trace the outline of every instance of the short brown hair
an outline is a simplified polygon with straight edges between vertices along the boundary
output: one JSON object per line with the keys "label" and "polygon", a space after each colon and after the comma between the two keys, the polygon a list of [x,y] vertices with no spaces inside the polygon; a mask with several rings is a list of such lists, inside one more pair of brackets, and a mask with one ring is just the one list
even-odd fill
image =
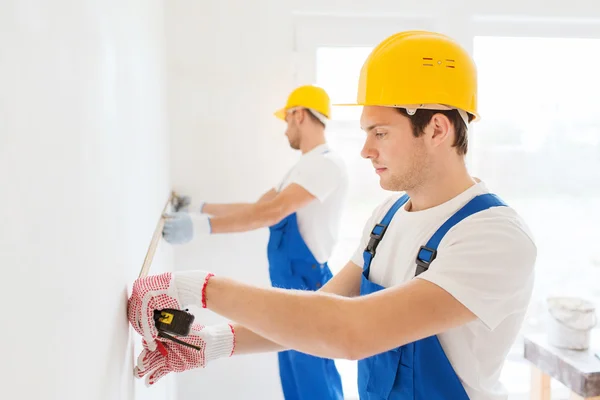
{"label": "short brown hair", "polygon": [[325,125],[317,116],[313,114],[310,109],[306,108],[304,109],[312,121],[322,126],[323,127],[325,127]]}
{"label": "short brown hair", "polygon": [[[460,155],[466,155],[468,148],[468,143],[467,128],[457,109],[449,110],[438,110],[418,109],[414,115],[409,115],[404,108],[396,108],[399,112],[410,120],[414,136],[418,137],[422,135],[426,126],[430,123],[433,116],[439,113],[445,115],[453,125],[455,129],[455,139],[452,146],[457,148],[457,153]],[[469,122],[473,118],[469,113]]]}
{"label": "short brown hair", "polygon": [[312,121],[322,126],[323,127],[325,127],[325,124],[311,112],[311,110],[305,107],[301,107],[303,108],[299,108],[293,111],[292,114],[301,109],[301,110],[305,111],[305,112]]}

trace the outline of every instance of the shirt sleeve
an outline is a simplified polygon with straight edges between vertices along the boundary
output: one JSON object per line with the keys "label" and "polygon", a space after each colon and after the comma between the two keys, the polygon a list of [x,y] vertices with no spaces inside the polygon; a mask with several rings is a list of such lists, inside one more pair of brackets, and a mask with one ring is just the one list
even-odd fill
{"label": "shirt sleeve", "polygon": [[518,219],[499,216],[495,214],[483,212],[466,219],[449,231],[440,244],[437,256],[427,271],[417,277],[429,281],[448,292],[481,320],[490,330],[494,330],[510,314],[527,310],[533,288],[534,268],[537,252],[535,244]]}
{"label": "shirt sleeve", "polygon": [[297,172],[292,175],[289,183],[295,183],[301,186],[315,197],[321,202],[325,200],[341,182],[344,179],[342,167],[334,160],[327,157],[321,157],[313,160],[309,163],[305,163]]}

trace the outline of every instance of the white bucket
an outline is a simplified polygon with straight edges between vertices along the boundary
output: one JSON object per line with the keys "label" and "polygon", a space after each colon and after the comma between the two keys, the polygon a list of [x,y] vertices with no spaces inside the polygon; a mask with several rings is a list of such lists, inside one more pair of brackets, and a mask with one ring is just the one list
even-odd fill
{"label": "white bucket", "polygon": [[571,297],[551,297],[547,299],[549,315],[548,322],[548,327],[549,343],[554,346],[564,348],[576,350],[585,350],[589,348],[590,344],[590,331],[596,326],[597,321],[594,304],[581,298]]}

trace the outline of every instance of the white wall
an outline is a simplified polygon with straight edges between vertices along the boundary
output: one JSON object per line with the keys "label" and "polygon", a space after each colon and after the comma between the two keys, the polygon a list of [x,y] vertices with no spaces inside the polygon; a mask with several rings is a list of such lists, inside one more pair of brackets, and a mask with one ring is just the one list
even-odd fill
{"label": "white wall", "polygon": [[[137,276],[159,213],[169,193],[167,131],[165,101],[164,20],[161,0],[100,0],[90,1],[3,0],[0,6],[0,208],[0,301],[2,305],[0,381],[3,399],[98,400],[168,399],[172,396],[169,381],[150,391],[132,377],[134,343],[140,344],[138,335],[131,335],[126,318],[127,287]],[[152,270],[156,272],[170,268],[173,259],[169,248],[161,244]]]}

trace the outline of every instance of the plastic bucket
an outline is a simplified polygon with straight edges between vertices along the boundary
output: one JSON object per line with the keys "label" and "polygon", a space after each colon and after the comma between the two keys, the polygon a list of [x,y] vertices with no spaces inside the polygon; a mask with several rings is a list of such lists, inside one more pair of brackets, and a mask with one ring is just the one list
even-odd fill
{"label": "plastic bucket", "polygon": [[585,350],[589,348],[590,344],[590,333],[597,323],[595,308],[594,304],[581,298],[573,297],[549,297],[547,301],[549,315],[548,318],[548,327],[549,343],[554,346],[562,348],[577,350]]}

